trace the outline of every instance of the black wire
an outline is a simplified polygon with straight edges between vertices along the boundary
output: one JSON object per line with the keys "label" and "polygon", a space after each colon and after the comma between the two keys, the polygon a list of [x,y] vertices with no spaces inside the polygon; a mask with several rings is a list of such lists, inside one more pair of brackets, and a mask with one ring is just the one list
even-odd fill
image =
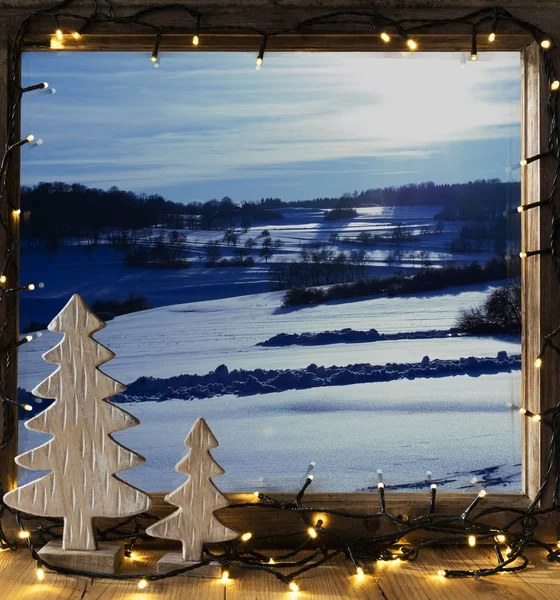
{"label": "black wire", "polygon": [[[548,561],[560,562],[560,550],[535,538],[539,517],[560,511],[560,403],[543,413],[542,426],[551,427],[551,439],[540,488],[526,510],[493,506],[472,516],[468,510],[461,515],[437,514],[432,500],[427,513],[409,521],[389,512],[383,493],[380,513],[356,514],[342,510],[303,505],[306,491],[313,479],[308,478],[293,502],[281,502],[265,494],[259,494],[259,502],[230,505],[228,509],[252,508],[292,512],[301,518],[304,528],[289,532],[253,537],[247,542],[229,542],[219,545],[223,551],[219,555],[205,549],[203,560],[194,565],[162,574],[103,574],[52,566],[37,555],[35,537],[43,541],[59,538],[63,520],[25,515],[11,509],[2,501],[3,491],[0,484],[0,548],[14,550],[25,542],[32,556],[40,565],[62,574],[121,580],[158,580],[176,576],[214,561],[223,565],[265,571],[287,584],[303,573],[326,563],[342,553],[358,568],[359,561],[415,560],[422,549],[444,544],[463,545],[468,535],[475,535],[480,541],[492,540],[497,560],[496,567],[482,569],[445,571],[447,577],[479,577],[525,569],[529,561],[523,553],[530,544],[546,549]],[[126,16],[117,16],[111,0],[106,0],[108,12],[103,12],[97,0],[93,0],[90,17],[65,11],[75,0],[65,0],[50,7],[31,13],[21,24],[14,38],[10,60],[10,97],[6,146],[0,167],[0,206],[5,207],[0,213],[0,228],[6,240],[6,252],[0,274],[9,274],[15,288],[19,279],[17,267],[18,235],[2,216],[10,214],[11,205],[8,190],[8,176],[13,158],[9,148],[15,143],[22,90],[17,84],[24,39],[32,22],[46,16],[62,23],[66,19],[81,20],[83,24],[79,31],[90,30],[97,24],[129,24],[154,31],[192,33],[192,22],[183,27],[175,22],[164,26],[150,22],[150,17],[172,11],[180,11],[195,19],[197,35],[202,15],[197,9],[178,3],[146,8]],[[282,30],[265,32],[251,26],[206,26],[205,31],[254,33],[264,38],[285,34],[306,32],[326,24],[349,24],[363,26],[369,31],[387,30],[407,39],[409,35],[443,28],[451,24],[465,26],[465,32],[481,31],[481,25],[509,22],[531,35],[539,43],[547,37],[539,27],[517,18],[502,7],[489,7],[452,19],[393,19],[374,9],[336,11],[310,18]],[[542,205],[551,212],[550,254],[556,274],[560,281],[560,254],[557,247],[560,234],[560,219],[556,205],[560,170],[559,102],[557,93],[550,91],[547,101],[547,110],[550,120],[548,147],[556,162],[548,201]],[[308,530],[312,513],[322,513],[346,519],[383,521],[392,528],[390,533],[347,539],[333,528],[316,526],[317,538],[310,538]],[[103,530],[96,529],[97,540],[126,540],[129,554],[138,540],[147,541],[152,539],[144,533],[148,523],[158,518],[144,512]],[[0,384],[0,400],[2,404],[3,428],[0,448],[5,448],[13,437],[13,403],[5,387],[15,355],[9,345],[0,349],[0,364],[5,365]],[[33,530],[28,538],[9,540],[2,528],[2,521],[7,512],[14,514],[21,531],[25,530],[25,523],[39,519],[48,523]],[[0,294],[0,309],[5,307],[6,318],[0,326],[0,339],[6,340],[6,334],[17,318],[17,294]],[[257,550],[256,545],[288,541],[293,549],[270,562],[271,558]],[[439,535],[395,554],[394,547],[418,530]],[[543,52],[545,73],[549,84],[557,79],[550,52]],[[537,507],[554,474],[552,506],[543,509]],[[553,341],[560,333],[559,327],[544,337],[542,352],[550,347],[560,354],[560,346]],[[512,552],[505,559],[495,539],[498,534],[505,534]],[[507,518],[505,525],[498,527],[482,520],[492,516]],[[281,572],[280,568],[293,570],[288,574]],[[302,551],[306,552],[303,558],[298,558]]]}

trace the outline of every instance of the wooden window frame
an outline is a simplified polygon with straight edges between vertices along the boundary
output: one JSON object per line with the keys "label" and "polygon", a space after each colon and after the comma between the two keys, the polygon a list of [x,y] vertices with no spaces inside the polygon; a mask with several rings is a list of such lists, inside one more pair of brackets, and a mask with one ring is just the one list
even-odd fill
{"label": "wooden window frame", "polygon": [[[556,405],[556,394],[560,389],[560,356],[549,351],[541,369],[535,369],[532,364],[540,349],[543,336],[557,327],[560,322],[560,287],[552,268],[550,255],[537,255],[522,262],[522,303],[524,330],[522,336],[522,405],[537,414]],[[498,43],[490,48],[485,40],[480,39],[478,51],[518,51],[521,57],[522,123],[522,156],[531,156],[546,150],[550,126],[546,108],[548,86],[543,70],[542,54],[537,44],[528,36],[505,26]],[[536,495],[545,469],[550,439],[549,429],[529,419],[523,419],[523,460],[522,493],[489,493],[484,505],[525,509]],[[270,38],[266,51],[387,51],[376,36],[353,33],[348,25],[338,28],[334,24],[327,33],[288,35]],[[0,144],[6,145],[11,43],[19,24],[30,12],[17,7],[17,0],[12,0],[12,7],[4,8],[0,20]],[[79,51],[151,51],[154,35],[140,35],[127,25],[111,25],[111,34],[102,32],[83,36],[82,40],[65,49]],[[269,511],[264,519],[262,512],[248,508],[223,512],[221,517],[231,527],[260,534],[292,530],[298,517],[288,512]],[[377,498],[370,493],[311,493],[306,494],[306,505],[371,514],[377,507]],[[550,217],[547,211],[538,209],[522,213],[522,247],[530,250],[549,246]],[[522,200],[524,204],[541,199],[541,190],[550,190],[553,173],[552,165],[543,159],[532,164],[522,171]],[[471,38],[461,29],[450,25],[448,31],[416,36],[422,51],[469,51]],[[255,35],[212,34],[204,36],[201,51],[257,51],[261,38]],[[428,497],[426,493],[387,492],[387,503],[394,514],[407,514],[412,518],[426,512]],[[9,411],[16,433],[10,444],[0,454],[0,477],[5,490],[14,489],[17,479],[17,469],[13,459],[17,453],[17,409]],[[520,16],[550,31],[553,23],[560,24],[560,8],[536,8],[537,0],[525,1]],[[235,16],[235,22],[258,22],[259,30],[272,30],[279,19],[270,9],[253,16],[257,8],[242,8]],[[440,492],[438,496],[438,512],[461,513],[468,502],[468,494]],[[51,31],[46,23],[31,30],[25,41],[28,50],[48,50]],[[10,205],[1,206],[6,221],[12,209],[19,206],[19,154],[9,174]],[[190,36],[182,35],[164,35],[160,51],[187,51],[192,49]],[[336,528],[345,533],[368,530],[379,534],[377,522],[339,519]],[[454,14],[452,9],[418,9],[416,0],[408,0],[413,7],[405,13],[409,16],[440,18]],[[17,395],[17,364],[6,376],[0,373],[9,397]],[[18,339],[17,319],[4,333],[3,348],[8,347]],[[170,510],[163,500],[164,493],[152,493],[155,513],[164,514]],[[1,305],[0,320],[4,319],[7,311],[18,311],[17,293]],[[321,8],[300,8],[294,23],[316,14]],[[252,501],[252,494],[231,493],[226,495],[232,503]],[[542,518],[545,532],[555,537],[556,520]],[[551,506],[552,490],[550,485],[541,499],[541,507]],[[269,494],[281,500],[292,501],[295,495],[291,493]],[[0,231],[0,257],[6,253],[6,236]],[[139,7],[136,0],[123,0],[121,4],[135,10]],[[480,0],[469,0],[475,9],[481,7]],[[282,18],[289,19],[294,11],[292,6]],[[18,223],[13,222],[13,232],[19,236]],[[45,1],[35,0],[36,9]],[[232,17],[225,12],[224,24]],[[449,0],[440,4],[452,6],[453,2]],[[202,0],[201,11],[209,0]],[[16,270],[7,277],[18,277]]]}

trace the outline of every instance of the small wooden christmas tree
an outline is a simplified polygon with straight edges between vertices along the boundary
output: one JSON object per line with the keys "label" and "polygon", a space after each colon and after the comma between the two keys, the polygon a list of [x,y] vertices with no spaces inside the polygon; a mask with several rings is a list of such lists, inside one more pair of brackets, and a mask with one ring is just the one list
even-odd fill
{"label": "small wooden christmas tree", "polygon": [[218,446],[218,442],[204,419],[200,417],[194,424],[185,441],[190,450],[176,465],[175,471],[189,475],[188,480],[178,488],[165,497],[166,501],[178,507],[178,510],[147,528],[146,533],[155,537],[182,541],[182,553],[169,553],[158,562],[158,572],[164,572],[176,568],[181,563],[198,562],[202,560],[204,544],[228,541],[238,537],[239,533],[222,524],[213,512],[230,504],[210,478],[224,474],[224,471],[211,455],[209,450]]}
{"label": "small wooden christmas tree", "polygon": [[55,399],[55,403],[25,423],[27,429],[54,435],[48,442],[16,457],[17,465],[34,470],[51,470],[50,474],[24,485],[5,495],[4,500],[12,508],[35,515],[49,517],[64,517],[62,551],[95,551],[98,547],[93,528],[93,517],[126,517],[147,510],[152,502],[146,494],[115,477],[116,472],[134,467],[144,462],[144,458],[116,442],[109,434],[137,425],[138,420],[123,409],[108,402],[107,398],[125,390],[125,386],[96,368],[114,357],[114,353],[92,338],[93,333],[105,327],[105,323],[95,315],[80,296],[75,294],[48,327],[50,331],[64,333],[63,340],[42,356],[47,362],[60,364],[59,368],[34,389],[33,393],[39,397]]}

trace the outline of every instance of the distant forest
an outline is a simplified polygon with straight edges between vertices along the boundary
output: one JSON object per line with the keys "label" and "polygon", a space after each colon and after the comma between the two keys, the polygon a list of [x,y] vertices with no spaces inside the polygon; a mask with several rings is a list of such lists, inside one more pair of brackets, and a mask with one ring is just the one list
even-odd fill
{"label": "distant forest", "polygon": [[186,204],[169,201],[157,194],[140,194],[112,187],[108,190],[89,188],[83,185],[58,182],[42,183],[21,189],[22,236],[39,239],[87,236],[93,244],[106,230],[136,229],[159,225],[174,229],[224,230],[238,226],[245,231],[257,222],[279,219],[283,216],[279,209],[290,207],[302,207],[330,209],[351,209],[363,206],[441,205],[442,209],[435,219],[442,220],[459,220],[484,222],[487,227],[503,221],[504,212],[520,204],[520,186],[518,182],[505,183],[494,179],[458,184],[437,185],[431,182],[343,194],[341,197],[285,202],[278,198],[264,198],[257,202],[234,202],[230,197]]}
{"label": "distant forest", "polygon": [[519,205],[521,198],[521,187],[519,182],[503,182],[498,179],[489,179],[465,183],[436,185],[433,181],[396,187],[370,189],[359,192],[347,193],[337,198],[321,198],[285,203],[278,199],[261,200],[261,204],[275,208],[282,206],[326,208],[353,208],[365,205],[398,206],[439,205],[444,207],[435,219],[448,220],[483,221],[489,218],[502,217],[504,212]]}

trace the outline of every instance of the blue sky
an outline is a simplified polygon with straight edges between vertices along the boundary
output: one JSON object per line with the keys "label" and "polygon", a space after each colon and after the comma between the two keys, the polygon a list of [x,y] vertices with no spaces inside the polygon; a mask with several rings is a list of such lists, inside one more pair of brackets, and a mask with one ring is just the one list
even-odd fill
{"label": "blue sky", "polygon": [[460,54],[420,54],[314,53],[266,54],[262,70],[255,71],[255,53],[162,53],[159,69],[152,66],[149,53],[25,53],[22,74],[24,85],[46,80],[56,91],[56,95],[25,94],[21,130],[45,141],[39,148],[24,147],[22,154],[22,183],[28,185],[43,181],[79,182],[94,187],[116,186],[140,192],[159,193],[172,200],[185,202],[229,196],[238,201],[274,197],[290,200],[339,195],[348,191],[426,181],[455,183],[482,178],[508,179],[507,166],[518,164],[520,144],[520,71],[518,54],[482,54],[475,64]]}

